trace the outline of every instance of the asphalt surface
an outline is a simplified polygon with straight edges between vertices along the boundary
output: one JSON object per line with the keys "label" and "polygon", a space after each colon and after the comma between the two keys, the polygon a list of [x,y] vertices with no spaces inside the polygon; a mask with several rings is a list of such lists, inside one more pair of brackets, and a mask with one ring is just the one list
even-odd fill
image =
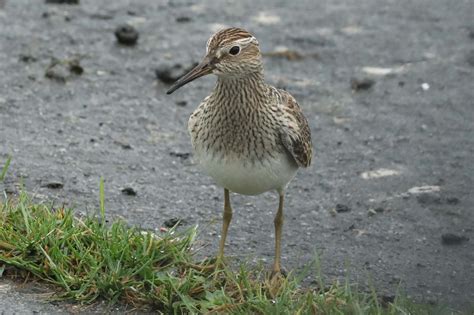
{"label": "asphalt surface", "polygon": [[[318,255],[327,281],[348,277],[363,288],[371,280],[381,295],[393,296],[399,286],[417,301],[444,304],[465,310],[474,299],[474,193],[474,95],[473,91],[474,41],[474,2],[438,0],[400,1],[357,0],[337,1],[199,1],[81,1],[79,5],[52,5],[42,1],[0,0],[0,162],[12,153],[13,159],[4,189],[14,194],[20,181],[40,199],[68,203],[79,213],[92,213],[97,209],[99,177],[105,178],[107,215],[112,219],[118,217],[147,229],[159,229],[171,218],[183,219],[186,226],[200,225],[200,255],[212,255],[217,249],[223,193],[194,163],[186,127],[189,114],[210,91],[216,78],[203,78],[167,97],[166,70],[179,63],[170,73],[171,79],[203,56],[208,37],[222,26],[242,26],[256,35],[264,54],[267,81],[292,93],[303,108],[312,130],[315,153],[311,169],[301,170],[287,191],[282,260],[287,269],[301,270]],[[269,193],[254,197],[232,195],[234,215],[225,252],[236,260],[264,261],[270,268],[273,254],[273,216],[277,207],[277,194]],[[30,299],[0,277],[0,307],[6,313],[44,312],[70,312],[70,308]],[[140,35],[136,46],[118,45],[113,31],[124,22],[134,26]],[[122,193],[122,188],[131,188],[137,196]],[[52,57],[63,62],[52,67]],[[157,80],[155,69],[162,74]]]}

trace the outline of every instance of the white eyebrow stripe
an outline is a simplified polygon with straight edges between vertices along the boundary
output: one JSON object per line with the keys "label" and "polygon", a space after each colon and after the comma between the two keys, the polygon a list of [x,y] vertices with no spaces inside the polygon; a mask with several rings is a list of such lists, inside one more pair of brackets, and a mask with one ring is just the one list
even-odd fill
{"label": "white eyebrow stripe", "polygon": [[250,44],[251,42],[255,42],[257,45],[258,43],[255,37],[251,36],[253,37],[249,37],[241,39],[235,40],[234,43],[237,43],[245,46],[246,45]]}
{"label": "white eyebrow stripe", "polygon": [[209,50],[209,46],[213,38],[214,38],[215,34],[209,38],[206,44],[206,51],[208,54]]}

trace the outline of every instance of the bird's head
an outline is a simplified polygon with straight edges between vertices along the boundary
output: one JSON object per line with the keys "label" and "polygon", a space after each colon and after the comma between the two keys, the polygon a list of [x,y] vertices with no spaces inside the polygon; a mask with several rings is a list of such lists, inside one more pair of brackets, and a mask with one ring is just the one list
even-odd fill
{"label": "bird's head", "polygon": [[216,33],[209,38],[206,48],[206,54],[202,61],[194,68],[175,82],[167,92],[168,95],[188,83],[198,78],[211,73],[224,77],[243,77],[256,72],[262,71],[262,66],[261,55],[258,42],[255,37],[245,30],[240,28],[227,28]]}

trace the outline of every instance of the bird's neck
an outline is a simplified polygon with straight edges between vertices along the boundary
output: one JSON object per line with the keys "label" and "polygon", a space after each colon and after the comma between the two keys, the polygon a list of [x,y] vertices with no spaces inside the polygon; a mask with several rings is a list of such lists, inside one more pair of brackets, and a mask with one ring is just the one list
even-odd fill
{"label": "bird's neck", "polygon": [[244,76],[237,77],[231,76],[218,76],[217,82],[214,90],[213,95],[221,106],[226,105],[234,106],[237,102],[242,106],[257,106],[263,104],[262,102],[266,97],[266,93],[268,88],[264,81],[264,77],[263,72],[259,71],[257,72],[251,73]]}

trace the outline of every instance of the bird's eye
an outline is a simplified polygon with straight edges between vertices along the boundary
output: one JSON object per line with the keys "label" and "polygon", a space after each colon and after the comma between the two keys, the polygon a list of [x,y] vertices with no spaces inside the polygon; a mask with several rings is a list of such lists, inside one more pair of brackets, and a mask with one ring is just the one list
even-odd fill
{"label": "bird's eye", "polygon": [[229,50],[229,54],[233,55],[237,55],[240,51],[240,47],[238,46],[234,46]]}

